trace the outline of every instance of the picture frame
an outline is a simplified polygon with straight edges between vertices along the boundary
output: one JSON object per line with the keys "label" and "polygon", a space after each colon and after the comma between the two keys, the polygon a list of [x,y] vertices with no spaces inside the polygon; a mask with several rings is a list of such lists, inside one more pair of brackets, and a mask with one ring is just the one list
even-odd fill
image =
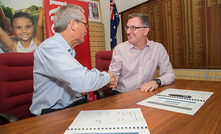
{"label": "picture frame", "polygon": [[93,22],[102,23],[102,17],[101,13],[100,0],[89,0],[88,3],[88,18],[89,22]]}
{"label": "picture frame", "polygon": [[[33,37],[36,33],[36,26],[38,22],[38,20],[40,9],[43,5],[42,4],[42,0],[5,0],[1,0],[0,4],[1,8],[0,14],[0,26],[9,36],[15,40],[19,40],[15,35],[15,34],[12,28],[10,19],[15,13],[20,12],[24,12],[29,14],[32,18],[34,22],[35,28],[34,26]],[[14,52],[11,50],[0,40],[0,49],[4,51],[2,52]],[[42,34],[44,34],[43,32]]]}

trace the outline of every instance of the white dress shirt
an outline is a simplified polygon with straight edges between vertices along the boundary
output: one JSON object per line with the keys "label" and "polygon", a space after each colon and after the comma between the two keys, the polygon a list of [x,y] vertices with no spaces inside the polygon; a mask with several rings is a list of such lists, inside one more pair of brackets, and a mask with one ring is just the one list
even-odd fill
{"label": "white dress shirt", "polygon": [[127,41],[117,45],[114,49],[113,52],[112,59],[109,67],[109,71],[113,72],[118,81],[118,85],[113,89],[120,92],[124,92],[132,90],[140,87],[146,83],[154,79],[155,73],[158,67],[160,69],[159,73],[160,77],[159,78],[161,81],[161,85],[167,85],[172,83],[175,79],[175,75],[166,50],[162,44],[156,42],[150,41],[147,38],[147,42],[146,46],[144,46],[143,50],[141,50],[137,48],[132,44]]}

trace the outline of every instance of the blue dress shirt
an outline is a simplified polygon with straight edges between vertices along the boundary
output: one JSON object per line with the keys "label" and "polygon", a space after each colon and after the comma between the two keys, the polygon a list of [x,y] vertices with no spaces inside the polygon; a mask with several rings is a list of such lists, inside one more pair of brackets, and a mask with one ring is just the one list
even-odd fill
{"label": "blue dress shirt", "polygon": [[80,95],[80,92],[87,92],[96,90],[106,85],[110,80],[110,75],[105,72],[101,72],[96,69],[89,70],[81,65],[75,58],[75,50],[71,48],[64,38],[57,32],[54,36],[46,40],[35,50],[34,57],[34,68],[33,72],[34,78],[34,90],[33,94],[32,103],[30,110],[33,114],[37,115],[41,114],[42,109],[57,109],[64,108],[68,106],[78,100],[82,99],[83,96]]}

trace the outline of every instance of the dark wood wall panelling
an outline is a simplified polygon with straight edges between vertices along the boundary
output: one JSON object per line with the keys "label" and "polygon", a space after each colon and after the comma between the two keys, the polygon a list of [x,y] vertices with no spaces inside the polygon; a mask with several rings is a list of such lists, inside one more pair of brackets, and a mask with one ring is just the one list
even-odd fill
{"label": "dark wood wall panelling", "polygon": [[187,68],[210,69],[221,69],[221,0],[151,0],[121,13],[121,17],[123,36],[123,41],[127,41],[127,37],[124,28],[127,22],[127,16],[130,14],[135,12],[140,13],[145,13],[149,15],[151,19],[152,26],[148,36],[149,39],[162,43],[167,50],[170,57],[171,62],[174,68]]}

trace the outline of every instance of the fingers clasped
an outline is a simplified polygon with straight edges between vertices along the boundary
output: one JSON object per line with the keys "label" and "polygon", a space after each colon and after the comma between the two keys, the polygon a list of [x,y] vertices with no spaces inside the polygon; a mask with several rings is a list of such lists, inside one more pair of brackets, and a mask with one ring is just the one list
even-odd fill
{"label": "fingers clasped", "polygon": [[110,88],[113,88],[117,86],[117,80],[115,76],[112,72],[109,72],[110,77],[110,81],[106,86]]}

